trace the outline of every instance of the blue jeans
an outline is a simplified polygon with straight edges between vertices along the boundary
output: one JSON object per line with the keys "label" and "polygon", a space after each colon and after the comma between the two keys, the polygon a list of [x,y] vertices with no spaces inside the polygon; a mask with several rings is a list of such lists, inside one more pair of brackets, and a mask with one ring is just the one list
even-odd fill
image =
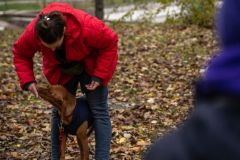
{"label": "blue jeans", "polygon": [[[112,135],[112,131],[110,118],[108,110],[108,102],[107,104],[108,96],[108,88],[104,86],[100,86],[93,91],[90,91],[86,89],[85,85],[90,83],[91,82],[91,78],[88,74],[84,73],[83,74],[77,77],[76,77],[65,86],[73,95],[74,93],[75,95],[78,82],[80,82],[82,92],[85,93],[88,104],[93,115],[94,121],[93,127],[94,125],[96,143],[95,150],[96,148],[95,155],[95,159],[98,160],[107,160],[109,159],[110,151],[110,147]],[[59,131],[58,126],[59,122],[59,118],[57,114],[57,110],[55,107],[52,112],[52,129],[51,133],[52,149],[52,160],[59,159]]]}

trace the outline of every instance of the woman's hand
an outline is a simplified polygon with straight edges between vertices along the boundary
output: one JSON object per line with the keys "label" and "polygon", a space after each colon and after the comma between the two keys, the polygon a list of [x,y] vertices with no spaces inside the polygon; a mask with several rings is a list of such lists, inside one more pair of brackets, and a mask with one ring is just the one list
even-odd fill
{"label": "woman's hand", "polygon": [[92,80],[90,84],[85,85],[85,87],[89,90],[95,90],[99,85],[100,87],[100,83],[96,81],[94,81]]}
{"label": "woman's hand", "polygon": [[39,98],[38,93],[36,86],[36,83],[31,83],[28,88],[28,90],[34,94],[38,99],[38,96]]}

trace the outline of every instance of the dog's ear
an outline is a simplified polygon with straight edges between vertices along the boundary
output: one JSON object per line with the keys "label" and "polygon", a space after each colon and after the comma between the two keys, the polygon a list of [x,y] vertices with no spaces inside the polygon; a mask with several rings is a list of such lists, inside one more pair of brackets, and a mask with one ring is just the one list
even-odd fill
{"label": "dog's ear", "polygon": [[42,99],[49,102],[50,103],[54,106],[59,108],[62,104],[62,100],[58,99],[57,98],[53,96],[52,91],[52,87],[48,85],[38,85],[37,88],[39,95]]}

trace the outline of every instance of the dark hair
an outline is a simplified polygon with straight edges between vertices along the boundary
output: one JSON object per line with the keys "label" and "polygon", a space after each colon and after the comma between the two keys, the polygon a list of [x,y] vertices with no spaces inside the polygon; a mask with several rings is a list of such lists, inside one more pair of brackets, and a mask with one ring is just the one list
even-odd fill
{"label": "dark hair", "polygon": [[51,44],[55,42],[60,38],[62,37],[64,32],[64,28],[66,25],[65,19],[64,18],[61,12],[57,11],[53,11],[46,14],[40,14],[36,23],[35,29],[38,36],[42,41],[48,44]]}

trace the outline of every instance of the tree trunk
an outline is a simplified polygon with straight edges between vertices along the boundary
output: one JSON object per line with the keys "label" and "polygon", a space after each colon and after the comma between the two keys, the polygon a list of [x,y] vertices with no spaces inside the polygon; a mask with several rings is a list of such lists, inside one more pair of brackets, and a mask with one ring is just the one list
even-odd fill
{"label": "tree trunk", "polygon": [[46,0],[43,0],[43,8],[45,8],[47,4]]}
{"label": "tree trunk", "polygon": [[104,18],[104,2],[103,1],[105,0],[95,0],[95,16],[100,19],[103,20]]}

